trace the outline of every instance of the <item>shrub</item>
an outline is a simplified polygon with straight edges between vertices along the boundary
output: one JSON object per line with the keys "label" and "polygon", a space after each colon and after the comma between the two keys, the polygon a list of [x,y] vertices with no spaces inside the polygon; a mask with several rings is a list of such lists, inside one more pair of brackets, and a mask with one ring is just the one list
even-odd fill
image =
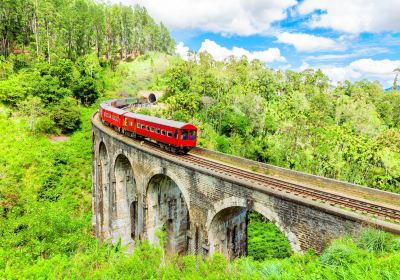
{"label": "shrub", "polygon": [[400,253],[400,238],[394,238],[392,242],[393,250],[394,251],[399,251]]}
{"label": "shrub", "polygon": [[291,248],[289,243],[284,234],[271,222],[267,220],[260,214],[254,211],[249,211],[248,218],[249,218],[248,231],[248,255],[254,258],[254,260],[261,260],[273,258],[285,258],[290,257],[291,253]]}
{"label": "shrub", "polygon": [[70,133],[74,131],[79,127],[81,123],[80,118],[80,110],[75,99],[67,97],[60,101],[57,105],[53,106],[51,114],[54,121],[61,130],[62,133]]}
{"label": "shrub", "polygon": [[56,123],[48,116],[42,116],[38,118],[37,119],[34,125],[33,130],[36,133],[43,133],[50,134],[52,133],[57,134],[60,132],[59,131],[56,126]]}
{"label": "shrub", "polygon": [[371,252],[380,252],[389,251],[391,246],[392,240],[393,239],[392,235],[382,231],[370,228],[361,232],[361,233],[357,241],[357,245],[361,248],[366,249]]}
{"label": "shrub", "polygon": [[353,240],[348,237],[344,237],[344,238],[336,240],[324,251],[320,258],[321,262],[325,265],[336,266],[348,266],[353,263],[359,258],[361,258],[360,255],[365,255],[365,253],[358,249],[356,245]]}
{"label": "shrub", "polygon": [[84,105],[89,105],[95,102],[100,95],[100,91],[96,83],[95,79],[89,76],[81,76],[75,84],[73,88],[74,97],[81,101]]}

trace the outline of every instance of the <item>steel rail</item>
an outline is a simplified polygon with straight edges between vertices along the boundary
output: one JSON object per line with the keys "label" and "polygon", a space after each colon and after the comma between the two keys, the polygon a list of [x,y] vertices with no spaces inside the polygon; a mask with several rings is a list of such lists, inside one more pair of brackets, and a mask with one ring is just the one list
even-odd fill
{"label": "steel rail", "polygon": [[291,193],[297,196],[309,197],[313,200],[317,200],[328,203],[329,205],[359,212],[365,215],[369,215],[375,217],[379,217],[385,220],[389,220],[400,223],[400,210],[395,209],[373,203],[362,201],[352,198],[331,193],[286,181],[282,180],[258,173],[251,172],[228,165],[203,158],[190,153],[185,155],[176,155],[161,149],[159,147],[156,143],[146,141],[145,144],[150,147],[155,148],[160,152],[187,162],[193,163],[206,169],[210,169],[217,172],[222,173],[228,176],[235,176],[240,179],[250,180],[253,183],[258,183],[275,190]]}
{"label": "steel rail", "polygon": [[[203,168],[229,176],[244,180],[248,180],[253,183],[258,184],[271,189],[292,194],[296,196],[301,196],[316,201],[327,203],[331,206],[346,210],[350,210],[372,217],[378,217],[384,220],[389,220],[393,222],[400,223],[400,210],[352,198],[297,184],[279,179],[266,175],[245,170],[211,160],[192,154],[178,155],[160,148],[158,144],[150,141],[142,141],[142,144],[150,148],[157,149],[157,152],[190,164],[195,164]],[[141,142],[114,129],[113,130],[119,134],[136,142]]]}

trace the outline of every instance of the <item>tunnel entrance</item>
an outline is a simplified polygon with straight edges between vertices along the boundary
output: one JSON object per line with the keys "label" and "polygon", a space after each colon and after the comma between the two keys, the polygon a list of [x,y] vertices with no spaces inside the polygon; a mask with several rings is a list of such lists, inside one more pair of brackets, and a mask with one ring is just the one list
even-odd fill
{"label": "tunnel entrance", "polygon": [[154,103],[156,101],[156,97],[154,93],[150,93],[148,97],[148,99],[150,103]]}
{"label": "tunnel entrance", "polygon": [[242,256],[250,256],[257,260],[261,260],[273,258],[285,258],[291,256],[291,247],[284,234],[279,230],[277,226],[272,223],[261,214],[252,210],[248,211],[245,207],[234,206],[222,210],[214,216],[210,226],[210,245],[212,248],[212,252],[220,252],[232,259]]}
{"label": "tunnel entrance", "polygon": [[167,254],[173,254],[177,253],[182,255],[187,253],[187,231],[189,227],[189,211],[185,200],[177,184],[170,178],[164,175],[155,175],[150,181],[148,186],[146,202],[147,204],[146,227],[148,238],[153,244],[160,244],[160,238],[165,238],[164,246]]}
{"label": "tunnel entrance", "polygon": [[137,198],[135,197],[136,189],[136,184],[132,166],[127,157],[123,155],[119,155],[116,160],[114,169],[115,181],[113,182],[112,195],[112,212],[114,232],[118,233],[117,239],[120,237],[123,245],[125,245],[131,242],[138,236],[137,227],[138,220],[137,217]]}

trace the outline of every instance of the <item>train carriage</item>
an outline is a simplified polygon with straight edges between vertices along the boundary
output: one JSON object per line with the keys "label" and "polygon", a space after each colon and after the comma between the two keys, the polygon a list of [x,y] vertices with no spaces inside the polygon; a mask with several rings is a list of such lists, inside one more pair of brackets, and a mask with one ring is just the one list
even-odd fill
{"label": "train carriage", "polygon": [[147,138],[158,144],[162,148],[169,151],[177,153],[187,153],[192,148],[196,146],[197,134],[197,128],[192,124],[145,115],[135,113],[127,112],[121,109],[112,106],[106,102],[103,102],[100,106],[100,115],[103,123],[128,136],[139,139]]}
{"label": "train carriage", "polygon": [[168,120],[156,117],[133,113],[126,113],[124,116],[125,119],[124,124],[124,130],[129,134],[135,137],[139,136],[151,139],[158,143],[160,147],[175,152],[180,152],[187,153],[191,148],[196,146],[197,129],[194,125],[182,122],[172,120]]}
{"label": "train carriage", "polygon": [[124,118],[124,114],[128,113],[127,112],[121,109],[115,108],[111,106],[107,105],[102,105],[100,108],[100,112],[102,121],[108,125],[119,131],[121,131],[123,127]]}

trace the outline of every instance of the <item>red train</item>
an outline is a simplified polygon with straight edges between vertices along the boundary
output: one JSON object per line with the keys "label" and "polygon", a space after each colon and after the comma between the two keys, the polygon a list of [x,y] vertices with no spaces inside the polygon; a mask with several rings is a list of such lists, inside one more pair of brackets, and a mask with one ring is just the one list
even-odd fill
{"label": "red train", "polygon": [[176,153],[186,153],[191,149],[196,146],[197,133],[197,129],[194,125],[182,122],[164,119],[156,117],[128,112],[110,105],[110,102],[106,101],[100,105],[100,114],[103,124],[110,126],[119,132],[136,139],[142,139],[146,138],[152,140],[158,144],[163,149]]}

